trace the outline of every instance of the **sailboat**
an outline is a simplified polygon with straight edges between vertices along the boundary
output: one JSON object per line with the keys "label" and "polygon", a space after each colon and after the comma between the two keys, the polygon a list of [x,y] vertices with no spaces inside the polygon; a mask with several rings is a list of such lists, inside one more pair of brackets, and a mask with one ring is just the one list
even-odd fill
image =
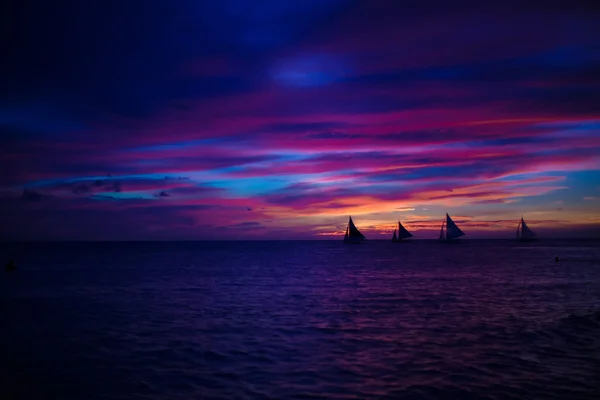
{"label": "sailboat", "polygon": [[532,241],[537,239],[536,234],[528,227],[523,218],[521,215],[521,219],[517,227],[517,235],[516,233],[517,240],[522,241]]}
{"label": "sailboat", "polygon": [[[402,222],[398,221],[398,228],[394,230],[393,239],[392,237],[392,242],[399,242],[405,239],[407,239],[413,236],[401,223]],[[398,230],[398,235],[397,233]]]}
{"label": "sailboat", "polygon": [[350,215],[346,231],[344,238],[344,243],[355,244],[361,243],[362,242],[366,239],[364,235],[358,230],[354,224],[352,219]]}
{"label": "sailboat", "polygon": [[453,241],[452,240],[465,235],[465,234],[454,222],[446,212],[446,218],[442,225],[440,232],[439,240],[445,242]]}

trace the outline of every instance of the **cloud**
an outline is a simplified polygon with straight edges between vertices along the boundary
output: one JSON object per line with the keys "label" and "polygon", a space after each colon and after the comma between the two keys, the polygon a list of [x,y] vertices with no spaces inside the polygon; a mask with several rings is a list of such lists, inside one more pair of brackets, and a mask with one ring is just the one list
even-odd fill
{"label": "cloud", "polygon": [[32,190],[29,190],[25,189],[22,194],[21,196],[21,200],[25,202],[36,202],[40,201],[44,199],[44,195]]}
{"label": "cloud", "polygon": [[267,228],[260,223],[261,222],[251,221],[245,221],[247,222],[242,222],[235,224],[223,227],[223,228],[237,230],[246,231],[263,230]]}

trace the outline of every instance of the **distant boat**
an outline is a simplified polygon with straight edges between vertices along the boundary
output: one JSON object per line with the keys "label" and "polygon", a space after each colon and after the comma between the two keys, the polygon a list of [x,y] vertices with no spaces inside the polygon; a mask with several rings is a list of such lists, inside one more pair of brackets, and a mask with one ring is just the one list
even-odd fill
{"label": "distant boat", "polygon": [[413,236],[401,223],[402,222],[398,221],[398,229],[395,229],[393,235],[392,242],[399,242],[405,239],[407,239]]}
{"label": "distant boat", "polygon": [[366,239],[364,235],[358,230],[354,224],[352,219],[350,215],[346,231],[344,238],[344,243],[355,244],[361,243],[362,242]]}
{"label": "distant boat", "polygon": [[16,266],[14,260],[10,260],[6,265],[5,268],[7,272],[12,272],[16,270]]}
{"label": "distant boat", "polygon": [[517,232],[516,234],[517,240],[522,241],[532,241],[537,239],[536,235],[527,225],[524,220],[522,215],[520,222],[517,227]]}
{"label": "distant boat", "polygon": [[442,225],[440,232],[439,240],[444,242],[448,242],[465,235],[465,234],[454,222],[446,212],[446,218]]}

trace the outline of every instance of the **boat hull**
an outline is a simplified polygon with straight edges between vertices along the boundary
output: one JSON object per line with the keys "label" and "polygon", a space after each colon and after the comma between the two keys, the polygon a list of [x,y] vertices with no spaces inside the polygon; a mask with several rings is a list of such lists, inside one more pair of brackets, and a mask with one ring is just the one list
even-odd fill
{"label": "boat hull", "polygon": [[457,239],[459,238],[454,238],[450,239],[439,239],[439,242],[442,243],[458,243],[461,241]]}
{"label": "boat hull", "polygon": [[364,242],[365,239],[363,238],[348,238],[350,239],[345,239],[342,241],[346,244],[359,244],[363,242]]}
{"label": "boat hull", "polygon": [[537,238],[518,238],[517,241],[520,242],[532,242],[537,241]]}

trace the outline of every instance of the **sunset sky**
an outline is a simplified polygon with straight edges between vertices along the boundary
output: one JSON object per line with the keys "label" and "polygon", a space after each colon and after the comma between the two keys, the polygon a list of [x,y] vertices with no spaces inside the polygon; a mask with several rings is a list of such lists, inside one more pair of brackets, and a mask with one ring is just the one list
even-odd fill
{"label": "sunset sky", "polygon": [[103,240],[252,239],[342,239],[349,214],[368,239],[390,238],[397,218],[419,239],[435,238],[446,211],[469,237],[513,237],[521,214],[540,236],[594,236],[600,231],[600,7],[590,2],[506,1],[494,6],[492,2],[405,1],[281,0],[57,1],[26,0],[7,2],[3,14],[0,110],[0,239]]}

